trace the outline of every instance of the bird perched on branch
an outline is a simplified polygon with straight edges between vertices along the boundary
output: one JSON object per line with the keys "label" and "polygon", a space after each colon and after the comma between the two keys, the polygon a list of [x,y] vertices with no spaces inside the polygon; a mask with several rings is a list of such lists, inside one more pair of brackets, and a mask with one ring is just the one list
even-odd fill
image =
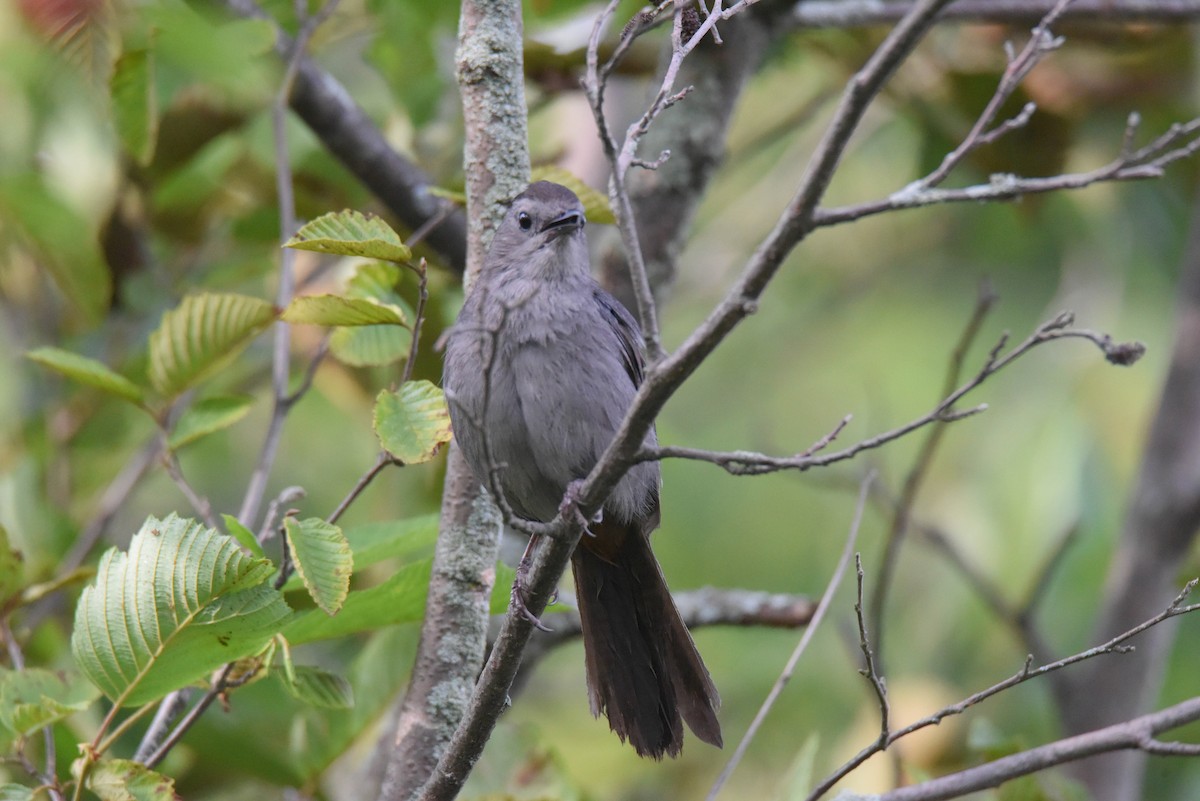
{"label": "bird perched on branch", "polygon": [[[444,380],[456,442],[483,486],[495,489],[515,514],[530,521],[548,522],[556,516],[573,483],[585,478],[613,438],[643,379],[643,345],[639,326],[626,309],[591,278],[581,202],[569,188],[545,181],[532,184],[510,204],[447,343]],[[718,693],[675,606],[648,539],[659,523],[660,466],[654,461],[634,465],[618,483],[573,552],[572,565],[582,626],[590,701],[593,714],[605,713],[613,730],[643,757],[675,756],[681,751],[684,721],[702,741],[721,746]],[[655,432],[651,429],[644,444],[655,445]]]}

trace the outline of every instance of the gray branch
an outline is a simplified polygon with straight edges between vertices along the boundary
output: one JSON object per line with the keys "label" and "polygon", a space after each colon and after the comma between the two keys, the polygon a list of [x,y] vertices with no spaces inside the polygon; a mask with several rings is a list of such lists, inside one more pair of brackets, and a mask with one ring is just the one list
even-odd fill
{"label": "gray branch", "polygon": [[[791,9],[790,21],[799,26],[817,28],[871,26],[894,23],[913,7],[913,0],[800,0]],[[1090,22],[1145,22],[1174,23],[1191,21],[1200,18],[1200,0],[1077,0],[1066,14],[1067,18]],[[1001,22],[1021,23],[1039,20],[1053,7],[1053,0],[957,0],[944,13],[942,19],[975,22]]]}

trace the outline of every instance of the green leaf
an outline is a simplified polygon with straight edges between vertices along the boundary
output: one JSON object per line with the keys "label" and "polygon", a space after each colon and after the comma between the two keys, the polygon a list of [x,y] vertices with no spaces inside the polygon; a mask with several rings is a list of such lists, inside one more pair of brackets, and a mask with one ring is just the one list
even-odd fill
{"label": "green leaf", "polygon": [[144,393],[143,389],[97,360],[54,347],[41,347],[26,353],[27,358],[83,384],[97,388],[140,405],[144,403]]}
{"label": "green leaf", "polygon": [[33,789],[17,784],[7,783],[5,784],[0,784],[0,801],[32,801],[33,797]]}
{"label": "green leaf", "polygon": [[272,305],[257,298],[234,294],[200,294],[186,297],[178,308],[165,313],[159,326],[150,336],[150,379],[155,388],[165,396],[172,397],[216,372],[229,362],[258,334],[274,321],[276,313]]}
{"label": "green leaf", "polygon": [[411,345],[411,332],[403,327],[391,325],[374,325],[352,328],[339,328],[334,331],[330,339],[330,348],[335,357],[344,364],[357,367],[385,366],[407,358]]}
{"label": "green leaf", "polygon": [[269,561],[246,555],[232,538],[173,514],[162,520],[149,517],[130,543],[127,554],[111,548],[100,561],[95,585],[84,588],[76,609],[71,651],[85,675],[118,705],[141,705],[200,679],[219,666],[259,651],[276,633],[291,614],[280,593],[265,583],[275,570]]}
{"label": "green leaf", "polygon": [[311,666],[294,666],[291,672],[285,671],[274,674],[279,676],[287,692],[297,699],[313,706],[329,709],[348,709],[354,706],[353,691],[349,682],[343,677]]}
{"label": "green leaf", "polygon": [[[435,513],[418,517],[398,520],[372,522],[342,529],[352,551],[354,573],[390,558],[398,558],[405,562],[430,557],[438,533],[439,515]],[[295,591],[302,587],[303,583],[299,576],[295,575],[282,587],[285,592]]]}
{"label": "green leaf", "polygon": [[149,769],[140,763],[122,759],[105,759],[93,765],[88,775],[87,787],[103,801],[175,801],[174,779]]}
{"label": "green leaf", "polygon": [[324,612],[331,616],[337,614],[347,597],[353,564],[350,547],[340,528],[318,518],[311,518],[301,521],[289,517],[284,520],[287,541],[296,569],[313,599]]}
{"label": "green leaf", "polygon": [[27,737],[46,726],[87,708],[98,696],[96,688],[79,679],[69,682],[54,672],[33,668],[20,671],[5,671],[0,674],[0,723],[18,736]]}
{"label": "green leaf", "polygon": [[580,198],[587,221],[599,224],[615,224],[615,217],[607,195],[593,189],[572,173],[560,167],[554,166],[543,166],[534,168],[531,172],[531,182],[545,180],[560,184],[572,190]]}
{"label": "green leaf", "polygon": [[299,249],[344,256],[362,257],[394,262],[407,262],[411,257],[411,251],[402,241],[398,234],[379,217],[351,210],[325,214],[303,226],[284,246]]}
{"label": "green leaf", "polygon": [[221,395],[205,398],[195,403],[183,413],[171,433],[168,443],[170,449],[177,450],[206,436],[229,427],[241,420],[249,411],[253,403],[253,397],[239,395]]}
{"label": "green leaf", "polygon": [[377,398],[374,413],[374,428],[384,448],[405,464],[416,464],[430,460],[451,438],[451,431],[449,413],[442,390],[428,380],[406,382],[395,392],[384,390]]}
{"label": "green leaf", "polygon": [[287,641],[294,645],[314,641],[334,638],[363,631],[374,630],[384,626],[419,621],[423,615],[430,574],[431,560],[427,559],[404,566],[384,582],[374,587],[349,593],[338,615],[332,618],[319,609],[298,613],[282,632]]}
{"label": "green leaf", "polygon": [[[282,632],[285,638],[293,645],[336,638],[364,631],[374,631],[386,626],[416,622],[422,619],[431,571],[431,559],[425,559],[404,566],[384,582],[374,587],[350,592],[339,614],[333,618],[317,610],[298,613]],[[507,608],[515,574],[512,568],[501,563],[496,566],[496,579],[490,602],[490,613],[502,614]]]}
{"label": "green leaf", "polygon": [[382,324],[408,326],[409,322],[402,308],[384,303],[371,298],[356,298],[325,294],[317,296],[304,296],[295,298],[283,312],[282,319],[290,323],[303,323],[326,326],[361,326]]}
{"label": "green leaf", "polygon": [[11,547],[7,531],[4,526],[0,524],[0,608],[4,605],[7,600],[22,589],[24,581],[24,560],[22,554]]}
{"label": "green leaf", "polygon": [[159,122],[155,86],[153,52],[147,49],[128,50],[118,58],[110,81],[113,115],[117,134],[126,151],[141,165],[147,165],[153,159]]}
{"label": "green leaf", "polygon": [[[371,325],[351,328],[338,328],[331,338],[331,349],[334,355],[345,364],[359,367],[388,365],[407,357],[411,346],[411,330],[393,325]],[[373,300],[402,310],[408,320],[414,316],[408,305],[395,289],[402,277],[401,267],[387,262],[372,262],[359,265],[347,282],[345,292],[346,297]]]}
{"label": "green leaf", "polygon": [[86,324],[93,325],[101,319],[108,308],[112,292],[112,279],[102,254],[97,237],[85,218],[48,189],[36,175],[7,176],[0,183],[0,218],[21,232],[37,256],[39,262],[50,274],[59,288]]}
{"label": "green leaf", "polygon": [[222,514],[222,518],[230,534],[255,557],[265,558],[265,554],[255,535],[238,521],[233,515]]}

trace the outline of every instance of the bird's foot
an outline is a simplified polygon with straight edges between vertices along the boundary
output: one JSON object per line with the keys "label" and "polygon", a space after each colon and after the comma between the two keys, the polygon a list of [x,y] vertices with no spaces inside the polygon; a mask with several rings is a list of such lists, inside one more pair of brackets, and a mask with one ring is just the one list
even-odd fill
{"label": "bird's foot", "polygon": [[576,479],[568,484],[559,508],[559,513],[565,518],[571,518],[577,525],[581,526],[586,536],[596,536],[590,529],[590,525],[602,522],[603,518],[603,510],[598,510],[590,521],[584,517],[580,508],[580,499],[581,491],[584,485],[584,480]]}

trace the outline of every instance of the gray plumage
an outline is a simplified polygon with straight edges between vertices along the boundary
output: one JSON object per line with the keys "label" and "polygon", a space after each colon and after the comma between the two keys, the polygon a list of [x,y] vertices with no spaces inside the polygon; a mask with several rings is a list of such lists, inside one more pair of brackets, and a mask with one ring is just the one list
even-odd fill
{"label": "gray plumage", "polygon": [[[515,199],[495,234],[489,253],[447,342],[444,379],[456,441],[478,478],[488,487],[487,470],[496,470],[495,482],[515,513],[529,520],[548,521],[556,516],[569,483],[586,477],[612,439],[642,380],[642,342],[638,325],[625,308],[590,277],[582,207],[572,191],[555,183],[537,182]],[[683,741],[680,715],[703,740],[720,745],[716,690],[679,616],[647,540],[658,524],[660,471],[657,461],[631,467],[605,502],[601,520],[591,525],[572,558],[583,628],[592,712],[606,712],[613,729],[645,756],[677,755]],[[644,444],[657,442],[651,429]]]}

